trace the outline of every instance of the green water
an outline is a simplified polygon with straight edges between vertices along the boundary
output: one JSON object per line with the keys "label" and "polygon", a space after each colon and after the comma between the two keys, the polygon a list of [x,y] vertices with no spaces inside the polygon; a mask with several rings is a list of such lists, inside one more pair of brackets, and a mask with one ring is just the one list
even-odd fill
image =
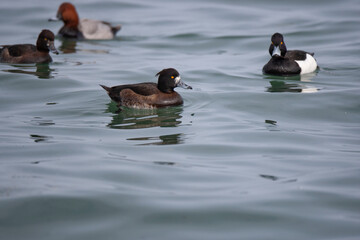
{"label": "green water", "polygon": [[[360,138],[359,76],[360,72],[360,4],[357,0],[334,1],[192,1],[130,1],[74,1],[81,17],[96,18],[124,26],[115,40],[107,41],[54,41],[60,55],[53,55],[54,62],[48,65],[18,65],[0,64],[0,239],[242,239],[358,239],[360,235]],[[126,110],[119,112],[99,84],[111,86],[157,80],[154,74],[167,67],[177,68],[184,82],[192,86],[193,90],[178,89],[184,100],[183,106],[153,110]],[[46,21],[55,15],[60,1],[6,1],[0,3],[1,44],[35,43],[38,33],[45,27],[56,33],[62,24]],[[283,78],[263,75],[261,69],[269,58],[268,49],[273,32],[283,32],[288,49],[300,49],[315,53],[320,69],[315,73],[300,77]]]}

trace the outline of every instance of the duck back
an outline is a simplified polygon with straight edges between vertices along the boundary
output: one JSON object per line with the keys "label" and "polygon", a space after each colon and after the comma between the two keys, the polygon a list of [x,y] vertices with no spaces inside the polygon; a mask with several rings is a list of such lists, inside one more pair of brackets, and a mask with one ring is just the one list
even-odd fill
{"label": "duck back", "polygon": [[8,51],[10,56],[15,57],[19,57],[27,53],[32,52],[36,52],[37,50],[35,45],[31,44],[18,44],[14,45],[5,45],[3,49],[7,48]]}
{"label": "duck back", "polygon": [[100,21],[88,19],[81,19],[80,22],[79,29],[82,33],[86,39],[95,39],[93,40],[100,39],[112,39],[117,31],[121,28],[119,27],[113,27],[107,22]]}
{"label": "duck back", "polygon": [[147,83],[130,84],[126,85],[122,85],[111,87],[107,87],[103,85],[99,85],[102,86],[108,93],[110,98],[115,101],[117,102],[121,101],[120,92],[124,90],[125,89],[129,89],[131,90],[138,95],[147,96],[155,94],[157,94],[161,91],[157,88],[157,83],[145,82]]}
{"label": "duck back", "polygon": [[286,52],[285,57],[285,58],[289,58],[291,60],[295,60],[302,61],[306,60],[307,57],[306,54],[309,54],[313,56],[314,55],[313,53],[311,54],[301,50],[290,50]]}

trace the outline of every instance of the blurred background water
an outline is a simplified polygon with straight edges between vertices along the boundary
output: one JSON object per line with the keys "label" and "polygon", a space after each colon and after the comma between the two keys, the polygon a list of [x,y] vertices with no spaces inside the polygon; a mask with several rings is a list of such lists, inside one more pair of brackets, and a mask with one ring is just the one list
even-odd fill
{"label": "blurred background water", "polygon": [[[225,0],[169,1],[162,0],[88,1],[74,1],[80,17],[105,20],[123,26],[116,39],[109,41],[54,41],[61,55],[54,55],[52,64],[0,65],[0,239],[285,239],[359,239],[360,235],[360,104],[359,100],[360,48],[360,2],[356,0],[250,1]],[[193,90],[178,89],[184,100],[183,106],[153,110],[126,110],[119,112],[99,84],[114,85],[158,80],[154,75],[162,68],[175,67],[186,83],[192,86]],[[39,32],[46,27],[56,33],[63,23],[46,22],[55,15],[61,1],[17,1],[1,0],[0,5],[1,44],[35,43]],[[273,32],[283,32],[288,48],[314,52],[320,68],[317,72],[304,76],[287,78],[262,75],[261,69],[269,58],[268,49]]]}

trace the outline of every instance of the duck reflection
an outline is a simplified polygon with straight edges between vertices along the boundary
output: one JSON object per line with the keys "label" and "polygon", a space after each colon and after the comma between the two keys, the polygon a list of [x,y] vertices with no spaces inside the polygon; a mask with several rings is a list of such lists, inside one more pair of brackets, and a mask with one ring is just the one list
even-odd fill
{"label": "duck reflection", "polygon": [[[28,74],[36,76],[41,79],[49,79],[55,77],[51,74],[54,70],[55,69],[51,69],[47,63],[38,63],[34,65],[14,65],[12,66],[19,68],[17,69],[11,69],[3,70],[1,71],[12,73]],[[36,67],[36,70],[33,68]]]}
{"label": "duck reflection", "polygon": [[[314,93],[319,91],[319,89],[311,86],[308,85],[310,84],[305,84],[303,83],[310,82],[311,82],[311,80],[315,75],[316,77],[316,73],[308,73],[310,74],[291,76],[287,77],[275,76],[264,76],[264,79],[271,79],[273,80],[269,81],[271,86],[267,87],[267,92],[284,92],[303,93]],[[293,82],[291,83],[287,83],[288,80]],[[296,82],[300,80],[301,84]]]}
{"label": "duck reflection", "polygon": [[176,127],[181,124],[180,118],[181,120],[182,107],[172,107],[157,109],[139,109],[123,108],[122,111],[118,112],[118,108],[114,102],[111,102],[108,106],[107,112],[111,112],[117,114],[113,116],[112,121],[106,126],[111,128],[120,129],[137,129],[141,128],[162,127]]}
{"label": "duck reflection", "polygon": [[62,42],[59,48],[60,52],[61,50],[63,54],[66,54],[75,53],[76,51],[77,42],[75,40],[69,39],[62,39]]}
{"label": "duck reflection", "polygon": [[[59,50],[64,54],[69,54],[79,52],[83,52],[101,54],[108,54],[109,52],[108,50],[104,50],[96,48],[97,49],[84,49],[83,46],[77,46],[78,42],[72,39],[68,39],[62,38],[60,39],[61,43]],[[81,44],[91,45],[91,46],[95,45],[96,47],[101,46],[106,46],[99,43],[84,42]]]}
{"label": "duck reflection", "polygon": [[314,93],[319,91],[319,89],[313,87],[309,87],[305,85],[293,83],[287,83],[284,81],[270,81],[271,86],[269,87],[267,87],[267,92],[284,92],[303,93]]}

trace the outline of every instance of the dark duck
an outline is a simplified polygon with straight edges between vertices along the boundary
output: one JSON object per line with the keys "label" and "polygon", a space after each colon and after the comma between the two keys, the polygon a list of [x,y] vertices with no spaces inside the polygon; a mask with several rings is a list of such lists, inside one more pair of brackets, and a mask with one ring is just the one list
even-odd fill
{"label": "dark duck", "polygon": [[263,68],[263,72],[266,74],[285,76],[304,74],[308,73],[313,72],[317,69],[317,63],[314,57],[313,58],[314,53],[311,53],[300,50],[290,50],[288,51],[284,41],[283,35],[279,33],[274,33],[271,38],[271,44],[269,48],[269,52],[271,56],[271,58],[267,64]]}
{"label": "dark duck", "polygon": [[54,45],[54,41],[55,35],[49,30],[42,30],[38,37],[37,41],[36,46],[32,44],[26,44],[6,45],[2,45],[0,49],[0,62],[7,63],[17,64],[22,63],[47,63],[52,62],[52,59],[48,52],[51,51],[56,54],[59,54]]}
{"label": "dark duck", "polygon": [[110,98],[117,103],[119,107],[123,106],[132,108],[147,109],[157,108],[171,106],[175,106],[183,104],[183,100],[180,94],[173,90],[175,89],[173,88],[180,87],[187,89],[192,89],[192,87],[187,85],[181,80],[180,75],[176,69],[173,68],[164,69],[155,75],[158,76],[158,83],[148,82],[134,84],[122,85],[111,87],[100,85],[102,87],[106,90]]}

